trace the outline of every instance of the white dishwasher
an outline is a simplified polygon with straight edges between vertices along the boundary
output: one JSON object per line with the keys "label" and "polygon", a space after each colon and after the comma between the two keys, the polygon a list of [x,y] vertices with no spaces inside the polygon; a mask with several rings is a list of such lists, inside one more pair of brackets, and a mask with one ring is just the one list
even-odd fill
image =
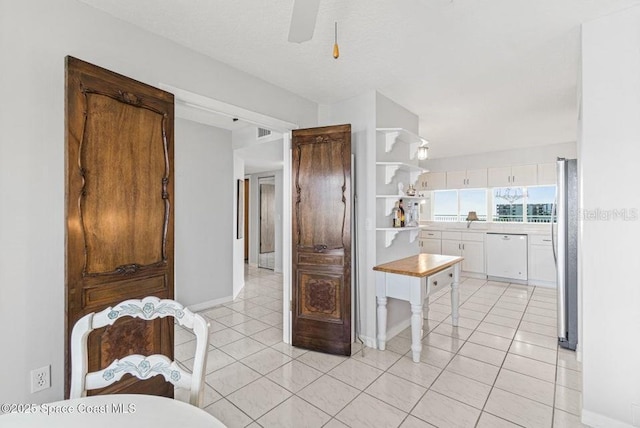
{"label": "white dishwasher", "polygon": [[527,234],[509,234],[487,233],[486,239],[487,249],[487,255],[486,264],[488,277],[511,279],[522,281],[528,280],[527,270],[528,260],[527,249]]}

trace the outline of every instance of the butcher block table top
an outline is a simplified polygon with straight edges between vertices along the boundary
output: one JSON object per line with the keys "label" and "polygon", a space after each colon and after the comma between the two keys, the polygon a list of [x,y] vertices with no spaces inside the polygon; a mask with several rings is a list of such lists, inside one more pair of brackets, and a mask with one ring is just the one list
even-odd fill
{"label": "butcher block table top", "polygon": [[418,277],[425,277],[437,273],[462,261],[463,257],[423,253],[416,255],[382,264],[374,267],[373,270],[390,273]]}

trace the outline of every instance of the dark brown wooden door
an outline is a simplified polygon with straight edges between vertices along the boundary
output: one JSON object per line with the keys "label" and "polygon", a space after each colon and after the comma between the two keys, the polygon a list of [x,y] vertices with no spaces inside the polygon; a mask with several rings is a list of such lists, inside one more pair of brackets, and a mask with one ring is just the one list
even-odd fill
{"label": "dark brown wooden door", "polygon": [[292,341],[295,346],[336,354],[350,355],[351,351],[351,182],[350,178],[351,160],[351,125],[336,126],[298,130],[292,132],[293,229],[292,262]]}
{"label": "dark brown wooden door", "polygon": [[[154,295],[160,298],[174,298],[174,211],[173,146],[174,100],[171,94],[74,58],[66,57],[66,252],[65,389],[68,397],[70,376],[69,339],[74,323],[86,313],[98,311],[128,299]],[[89,337],[89,371],[105,368],[112,360],[131,354],[147,354],[162,353],[173,359],[173,318],[145,322],[138,319],[124,318],[109,327],[93,331]],[[141,393],[173,397],[173,387],[160,376],[143,382],[129,376],[124,380],[94,393]]]}
{"label": "dark brown wooden door", "polygon": [[249,256],[249,217],[250,209],[249,211],[250,197],[250,180],[245,178],[244,183],[244,244],[244,260],[248,262]]}
{"label": "dark brown wooden door", "polygon": [[260,191],[260,254],[275,252],[275,184],[262,183],[259,187]]}

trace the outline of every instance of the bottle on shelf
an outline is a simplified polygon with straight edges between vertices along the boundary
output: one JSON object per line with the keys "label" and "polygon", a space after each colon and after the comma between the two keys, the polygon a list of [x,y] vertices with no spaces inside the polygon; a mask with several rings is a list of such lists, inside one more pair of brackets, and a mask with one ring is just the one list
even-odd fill
{"label": "bottle on shelf", "polygon": [[418,217],[418,204],[416,203],[412,203],[408,209],[408,216],[406,224],[407,227],[415,227],[419,226]]}
{"label": "bottle on shelf", "polygon": [[405,220],[406,220],[405,216],[405,212],[402,199],[400,199],[399,202],[400,221],[400,227],[405,227]]}
{"label": "bottle on shelf", "polygon": [[392,210],[392,227],[397,228],[395,227],[400,227],[401,221],[401,216],[400,212],[399,203],[400,202],[396,201],[393,209]]}

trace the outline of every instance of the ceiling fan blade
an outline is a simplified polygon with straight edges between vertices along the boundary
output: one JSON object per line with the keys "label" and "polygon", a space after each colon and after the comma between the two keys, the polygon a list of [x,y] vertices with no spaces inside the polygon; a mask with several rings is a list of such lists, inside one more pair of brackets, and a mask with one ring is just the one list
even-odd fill
{"label": "ceiling fan blade", "polygon": [[320,0],[294,0],[294,4],[290,27],[289,37],[288,38],[289,42],[301,43],[310,40],[312,37],[314,32],[319,6]]}

